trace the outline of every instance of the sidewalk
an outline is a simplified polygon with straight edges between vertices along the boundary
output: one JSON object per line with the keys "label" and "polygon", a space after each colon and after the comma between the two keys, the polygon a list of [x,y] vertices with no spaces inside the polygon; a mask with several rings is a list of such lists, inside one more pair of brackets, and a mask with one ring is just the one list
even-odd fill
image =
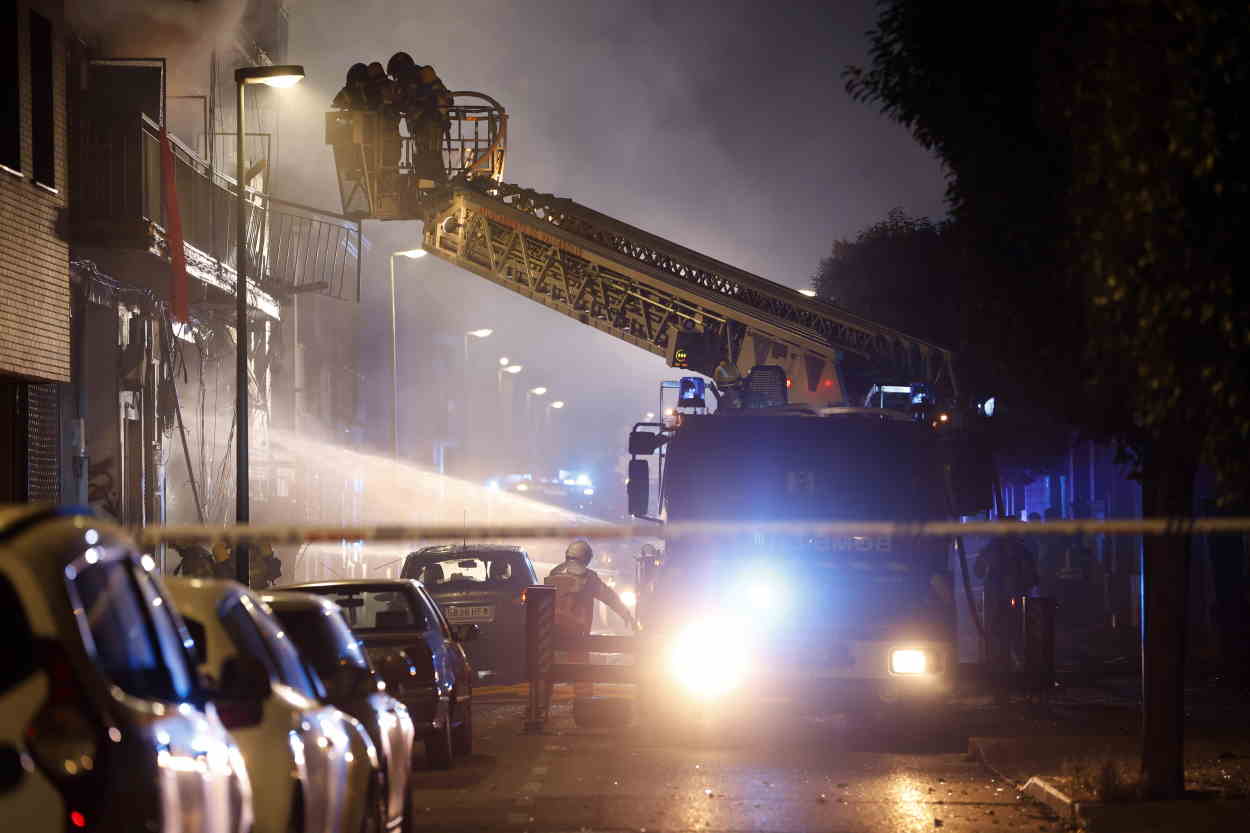
{"label": "sidewalk", "polygon": [[1132,800],[1139,770],[1138,706],[1123,696],[1096,690],[1067,690],[1057,695],[1044,713],[1022,707],[1008,709],[986,735],[969,738],[970,752],[1001,777],[1022,787],[1024,792],[1049,807],[1064,820],[1091,831],[1218,831],[1242,829],[1250,815],[1250,718],[1245,700],[1210,688],[1187,691],[1186,786],[1193,799],[1173,802],[1140,802]]}

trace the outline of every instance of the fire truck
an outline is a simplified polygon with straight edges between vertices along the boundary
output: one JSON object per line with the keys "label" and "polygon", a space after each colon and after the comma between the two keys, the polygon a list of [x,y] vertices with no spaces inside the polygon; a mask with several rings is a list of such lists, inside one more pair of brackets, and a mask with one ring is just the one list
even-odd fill
{"label": "fire truck", "polygon": [[[507,116],[500,104],[479,93],[453,92],[443,150],[446,176],[438,181],[416,175],[404,137],[373,113],[327,113],[327,142],[333,145],[345,213],[378,219],[422,221],[425,251],[596,329],[656,354],[688,374],[670,420],[635,426],[629,440],[631,513],[663,523],[846,520],[913,521],[946,518],[987,508],[991,493],[982,463],[961,441],[961,402],[951,351],[854,314],[834,304],[727,264],[563,198],[503,181]],[[932,703],[949,691],[956,660],[951,542],[939,539],[712,534],[665,536],[664,556],[644,558],[648,574],[637,580],[639,615],[644,627],[638,666],[650,691],[662,692],[669,703],[739,699],[742,692],[797,691],[838,703]],[[705,379],[726,368],[742,382],[717,402]],[[656,500],[651,500],[652,462],[656,463]]]}

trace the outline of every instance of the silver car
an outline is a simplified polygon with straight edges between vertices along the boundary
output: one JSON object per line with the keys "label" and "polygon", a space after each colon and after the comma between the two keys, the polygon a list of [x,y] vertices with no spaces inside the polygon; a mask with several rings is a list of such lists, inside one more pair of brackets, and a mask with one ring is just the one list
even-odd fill
{"label": "silver car", "polygon": [[319,680],[309,673],[292,642],[261,600],[244,586],[227,580],[169,578],[169,592],[196,640],[198,657],[215,705],[243,753],[254,784],[255,833],[350,833],[378,831],[383,828],[385,800],[376,750],[362,724],[343,712],[319,701],[326,694]]}
{"label": "silver car", "polygon": [[62,514],[48,507],[0,506],[0,623],[8,648],[0,661],[0,757],[5,765],[0,791],[0,816],[11,830],[176,831],[180,833],[244,833],[252,828],[252,792],[244,762],[198,681],[189,652],[192,641],[154,572],[152,558],[140,556],[124,532],[87,514]]}

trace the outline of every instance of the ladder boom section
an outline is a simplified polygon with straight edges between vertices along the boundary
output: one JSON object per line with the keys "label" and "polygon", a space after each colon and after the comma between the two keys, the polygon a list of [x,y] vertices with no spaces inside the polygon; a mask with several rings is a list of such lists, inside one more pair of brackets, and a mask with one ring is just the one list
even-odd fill
{"label": "ladder boom section", "polygon": [[[838,368],[842,353],[857,356],[890,373],[922,380],[955,394],[951,352],[711,258],[566,199],[507,184],[489,183],[452,186],[445,200],[432,200],[425,224],[424,247],[433,254],[576,319],[671,360],[677,333],[690,330],[705,334],[727,347],[731,358],[744,370],[755,364],[782,364],[794,381],[791,400],[827,403],[851,399]],[[711,367],[691,367],[710,375]]]}

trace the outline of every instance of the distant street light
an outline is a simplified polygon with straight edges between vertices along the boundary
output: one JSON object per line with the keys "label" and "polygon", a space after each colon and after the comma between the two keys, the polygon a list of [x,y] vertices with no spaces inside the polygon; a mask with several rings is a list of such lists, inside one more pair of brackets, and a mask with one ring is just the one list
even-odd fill
{"label": "distant street light", "polygon": [[515,375],[523,370],[523,366],[519,364],[513,364],[502,368],[501,372],[507,373]]}
{"label": "distant street light", "polygon": [[564,408],[566,403],[561,400],[557,400],[549,403],[548,407],[555,409],[560,409]]}
{"label": "distant street light", "polygon": [[397,316],[395,270],[395,257],[402,257],[415,260],[425,256],[427,252],[423,249],[411,249],[393,252],[389,258],[390,299],[391,315],[391,361],[393,398],[392,405],[391,438],[392,458],[398,460],[398,379]]}
{"label": "distant street light", "polygon": [[507,367],[510,363],[510,359],[507,357],[501,357],[498,362],[501,367]]}
{"label": "distant street light", "polygon": [[488,337],[493,334],[493,330],[489,328],[484,328],[468,331],[466,335],[481,339]]}
{"label": "distant street light", "polygon": [[[249,341],[248,330],[247,258],[246,253],[247,231],[245,165],[245,88],[250,84],[261,84],[278,88],[291,87],[305,77],[303,66],[295,65],[241,67],[235,70],[236,96],[236,184],[235,189],[236,235],[236,523],[247,524],[250,518],[249,471],[249,379],[247,353]],[[241,543],[235,546],[235,579],[246,586],[250,586],[250,562],[247,544]]]}
{"label": "distant street light", "polygon": [[799,289],[798,292],[803,295],[807,297],[812,298],[816,297],[817,293],[814,289]]}
{"label": "distant street light", "polygon": [[547,392],[547,388],[542,386],[538,386],[530,389],[527,393],[537,396],[544,396]]}

